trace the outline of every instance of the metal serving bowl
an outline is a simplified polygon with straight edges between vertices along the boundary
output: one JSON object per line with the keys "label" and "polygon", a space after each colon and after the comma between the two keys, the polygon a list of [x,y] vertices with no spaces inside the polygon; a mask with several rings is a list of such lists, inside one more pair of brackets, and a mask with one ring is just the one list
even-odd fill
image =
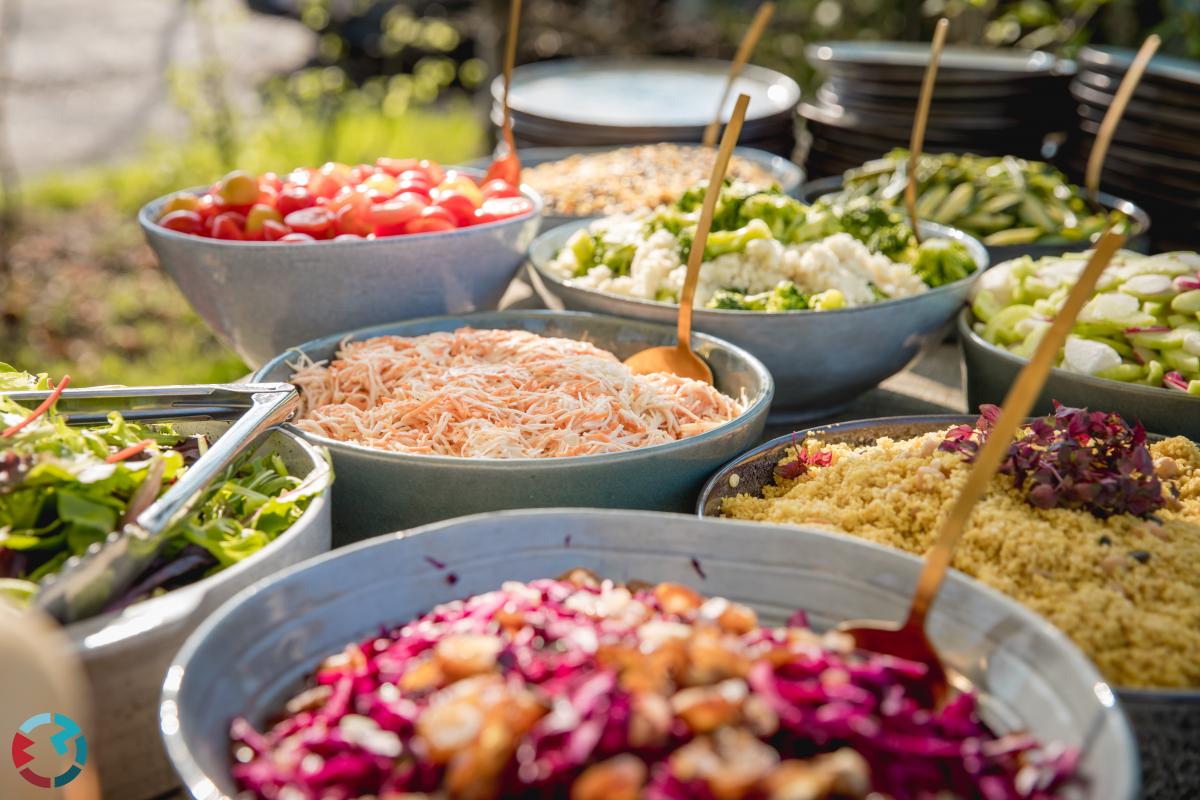
{"label": "metal serving bowl", "polygon": [[[188,791],[195,800],[211,800],[236,793],[229,774],[229,720],[241,714],[258,726],[277,712],[322,659],[374,630],[403,623],[439,603],[498,588],[503,581],[553,576],[580,565],[615,580],[674,581],[749,604],[770,624],[781,624],[794,609],[804,608],[818,629],[849,618],[899,618],[921,566],[914,557],[871,544],[814,531],[646,512],[556,509],[477,516],[375,539],[309,562],[248,590],[224,606],[185,644],[167,673],[161,705],[161,722],[167,749]],[[1082,746],[1086,796],[1131,800],[1137,791],[1137,756],[1127,722],[1097,671],[1059,631],[1018,604],[958,573],[950,573],[930,616],[931,637],[950,663],[983,689],[985,716],[998,730],[1020,725],[1042,739]]]}
{"label": "metal serving bowl", "polygon": [[[548,506],[612,507],[683,511],[689,509],[704,478],[730,456],[752,445],[761,435],[773,391],[771,375],[752,355],[719,339],[698,334],[692,344],[713,370],[716,388],[733,397],[744,397],[746,410],[740,417],[713,430],[674,442],[617,453],[559,458],[492,459],[409,454],[385,451],[295,431],[331,451],[340,483],[334,504],[335,544],[357,541],[373,535],[475,512]],[[649,346],[675,344],[676,328],[595,315],[545,311],[509,311],[453,317],[436,317],[359,330],[310,342],[276,357],[257,373],[256,379],[289,381],[299,352],[314,360],[330,359],[344,339],[358,340],[385,335],[414,336],[463,327],[523,330],[542,335],[588,341],[623,358]]]}
{"label": "metal serving bowl", "polygon": [[[927,344],[936,342],[955,313],[965,302],[972,284],[989,264],[987,252],[978,241],[955,229],[924,222],[920,230],[925,238],[949,238],[964,242],[980,267],[970,277],[911,297],[833,311],[794,311],[775,313],[696,308],[694,312],[694,328],[741,346],[765,363],[776,381],[776,398],[771,412],[774,420],[800,420],[828,416],[909,364]],[[622,296],[571,285],[550,273],[549,264],[574,232],[589,224],[585,219],[541,234],[530,247],[530,280],[547,305],[672,324],[678,314],[677,305]]]}
{"label": "metal serving bowl", "polygon": [[[985,244],[993,264],[1024,256],[1036,259],[1046,256],[1056,256],[1068,252],[1080,252],[1090,248],[1094,242],[1086,240],[1075,242],[994,246]],[[1119,210],[1134,221],[1135,226],[1125,247],[1138,252],[1147,253],[1150,245],[1149,234],[1151,223],[1150,215],[1142,208],[1131,201],[1101,192],[1098,197],[1101,206],[1108,210]],[[812,203],[824,196],[841,191],[843,180],[842,176],[832,176],[805,183],[800,199],[807,203]]]}
{"label": "metal serving bowl", "polygon": [[[793,195],[800,189],[804,179],[804,170],[797,164],[781,156],[759,149],[744,147],[735,147],[734,154],[769,171],[784,192]],[[517,151],[523,167],[531,167],[550,162],[559,161],[574,155],[608,152],[623,148],[604,146],[594,147],[544,147],[522,148]],[[577,221],[581,217],[570,215],[543,213],[541,230],[545,231],[566,223]],[[479,169],[486,169],[491,160],[490,156],[470,162],[468,166]],[[647,145],[627,145],[624,147],[638,147]]]}
{"label": "metal serving bowl", "polygon": [[[1200,729],[1200,691],[1138,689],[1115,687],[1115,691],[1132,723],[1140,751],[1144,797],[1182,800],[1195,797],[1195,788],[1200,785],[1200,765],[1195,746]],[[697,503],[697,514],[706,517],[718,517],[722,499],[742,494],[761,496],[763,487],[774,483],[774,466],[793,443],[789,435],[774,439],[740,456],[718,471],[706,484]],[[822,426],[796,432],[797,441],[814,434],[829,443],[867,446],[884,436],[899,440],[960,424],[973,424],[978,417],[958,415],[933,415],[863,420]],[[738,475],[736,487],[730,485],[730,476]]]}
{"label": "metal serving bowl", "polygon": [[[258,366],[291,345],[350,328],[436,314],[463,313],[496,308],[538,229],[543,204],[535,191],[521,187],[535,207],[532,214],[445,232],[374,239],[305,243],[235,242],[181,234],[156,223],[168,195],[143,206],[138,217],[146,238],[165,270],[171,275],[194,308],[218,336],[252,366]],[[203,194],[204,186],[183,191]]]}
{"label": "metal serving bowl", "polygon": [[[261,551],[211,576],[152,599],[68,626],[65,630],[89,677],[96,736],[92,744],[105,797],[139,800],[158,796],[178,784],[162,748],[154,702],[171,657],[202,620],[237,592],[272,573],[329,550],[331,537],[329,490],[313,498],[302,517]],[[265,434],[257,452],[278,452],[291,474],[302,477],[330,467],[324,452],[289,432],[276,429]],[[228,423],[178,423],[174,427],[182,433],[219,435]]]}
{"label": "metal serving bowl", "polygon": [[[1053,367],[1035,406],[1035,414],[1051,413],[1053,399],[1072,406],[1115,411],[1130,420],[1139,419],[1147,430],[1172,435],[1181,435],[1200,442],[1200,397],[1168,389],[1105,379]],[[984,403],[1001,404],[1008,390],[1027,361],[986,341],[972,329],[976,319],[969,308],[964,308],[958,317],[957,324],[963,360],[968,408],[975,408]]]}

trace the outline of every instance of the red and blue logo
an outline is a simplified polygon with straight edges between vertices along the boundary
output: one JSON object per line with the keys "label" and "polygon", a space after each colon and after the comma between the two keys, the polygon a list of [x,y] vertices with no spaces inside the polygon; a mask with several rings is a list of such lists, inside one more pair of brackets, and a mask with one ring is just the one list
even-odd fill
{"label": "red and blue logo", "polygon": [[[58,788],[66,785],[78,776],[86,763],[87,755],[86,739],[78,724],[64,714],[47,712],[33,715],[21,725],[12,740],[12,757],[14,766],[25,780],[36,786],[44,788]],[[27,751],[36,743],[31,737],[36,730],[45,726],[57,726],[58,730],[50,736],[50,741],[59,756],[71,756],[72,764],[55,776],[47,776],[35,770],[32,763],[38,759]]]}

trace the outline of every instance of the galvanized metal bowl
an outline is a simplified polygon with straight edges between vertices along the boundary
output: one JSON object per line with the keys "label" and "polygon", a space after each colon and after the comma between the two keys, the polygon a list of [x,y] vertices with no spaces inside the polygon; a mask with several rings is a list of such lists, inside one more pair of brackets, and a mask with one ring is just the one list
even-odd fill
{"label": "galvanized metal bowl", "polygon": [[[716,388],[733,397],[744,397],[745,411],[739,418],[705,433],[670,443],[616,453],[560,458],[493,459],[407,454],[380,450],[296,431],[310,441],[329,448],[340,483],[334,504],[335,544],[339,545],[390,531],[470,513],[547,506],[611,507],[685,511],[689,509],[704,478],[732,455],[752,445],[761,435],[773,391],[771,375],[753,356],[720,339],[697,334],[692,344],[713,370]],[[596,315],[545,311],[509,311],[452,317],[436,317],[358,330],[310,342],[276,357],[256,374],[256,380],[289,380],[299,352],[316,361],[332,357],[344,339],[359,340],[384,335],[413,336],[463,327],[523,330],[546,336],[585,340],[622,358],[647,347],[676,343],[675,328]]]}
{"label": "galvanized metal bowl", "polygon": [[[1094,244],[1090,241],[1080,241],[1070,243],[1010,245],[984,245],[988,251],[993,264],[1024,256],[1036,259],[1046,256],[1057,256],[1067,252],[1080,252],[1088,249]],[[1097,196],[1101,206],[1108,210],[1120,210],[1134,222],[1134,229],[1125,247],[1140,252],[1148,252],[1150,244],[1149,233],[1151,222],[1149,214],[1142,208],[1131,201],[1101,192]],[[843,176],[830,176],[806,183],[800,198],[807,203],[812,203],[821,197],[842,190]]]}
{"label": "galvanized metal bowl", "polygon": [[[1052,412],[1052,399],[1068,405],[1116,412],[1131,420],[1140,420],[1147,430],[1168,435],[1181,435],[1200,442],[1200,397],[1168,389],[1105,379],[1053,367],[1035,406],[1034,413],[1043,414]],[[958,317],[957,325],[965,374],[965,385],[968,408],[975,408],[984,403],[1000,404],[1026,360],[988,342],[973,330],[975,318],[970,308],[964,308]]]}
{"label": "galvanized metal bowl", "polygon": [[[980,266],[970,277],[914,296],[860,307],[829,311],[766,312],[695,309],[693,322],[696,329],[739,345],[763,361],[776,381],[776,396],[772,411],[773,420],[800,420],[829,416],[910,363],[926,345],[936,343],[957,310],[965,304],[971,285],[989,264],[986,250],[976,240],[954,229],[924,222],[921,231],[926,238],[949,238],[964,242]],[[589,223],[583,220],[542,233],[530,247],[530,280],[547,305],[670,324],[677,316],[677,305],[616,295],[569,284],[551,273],[548,266],[573,233]]]}
{"label": "galvanized metal bowl", "polygon": [[[161,264],[212,330],[254,368],[289,346],[338,331],[407,318],[495,309],[523,260],[526,249],[537,232],[543,204],[536,193],[524,186],[522,192],[534,203],[535,211],[525,216],[439,233],[389,237],[372,240],[328,241],[307,243],[237,242],[193,236],[169,230],[157,224],[161,208],[170,196],[156,199],[142,208],[137,219]],[[204,187],[183,190],[202,194]]]}
{"label": "galvanized metal bowl", "polygon": [[[1113,687],[1133,726],[1141,756],[1143,796],[1157,800],[1193,798],[1200,783],[1200,761],[1196,749],[1197,738],[1200,734],[1200,691],[1160,690]],[[772,484],[774,467],[793,441],[789,435],[771,440],[736,458],[712,476],[701,492],[696,511],[701,517],[718,517],[722,499],[740,494],[761,495],[763,487]],[[977,416],[933,415],[874,419],[840,423],[797,431],[796,436],[799,441],[810,435],[817,435],[825,442],[867,447],[884,435],[893,439],[910,438],[955,425],[976,422]],[[729,483],[735,473],[738,477],[735,487]]]}
{"label": "galvanized metal bowl", "polygon": [[[139,800],[157,796],[178,785],[162,747],[154,705],[171,657],[205,617],[236,593],[268,575],[328,550],[331,542],[331,509],[328,490],[313,499],[299,520],[259,552],[214,575],[155,598],[68,626],[65,630],[89,677],[96,738],[91,742],[105,797]],[[275,429],[263,436],[257,452],[278,452],[291,474],[302,477],[330,467],[321,450],[289,432]],[[219,435],[228,423],[179,423],[174,426],[183,433]]]}
{"label": "galvanized metal bowl", "polygon": [[[227,604],[190,638],[168,671],[161,704],[161,721],[166,747],[187,791],[197,800],[212,800],[236,793],[229,774],[229,720],[241,714],[258,726],[277,712],[321,660],[380,627],[398,625],[440,603],[497,588],[504,581],[553,576],[579,565],[616,580],[675,581],[752,605],[770,624],[781,624],[794,609],[804,608],[817,628],[855,617],[898,618],[915,582],[920,562],[911,556],[860,541],[814,531],[646,512],[556,509],[470,517],[374,540],[318,558],[255,586]],[[957,573],[950,574],[930,616],[932,639],[947,659],[985,691],[985,716],[998,729],[1026,728],[1039,738],[1084,746],[1082,769],[1085,797],[1132,800],[1137,792],[1137,757],[1129,727],[1108,687],[1085,657],[1054,627],[1009,599]]]}
{"label": "galvanized metal bowl", "polygon": [[[736,147],[733,154],[758,165],[772,174],[782,191],[794,195],[799,190],[804,179],[804,170],[797,164],[781,156],[760,149],[745,147]],[[542,147],[520,148],[518,152],[523,168],[561,160],[577,154],[590,154],[608,152],[621,148],[606,146],[591,147]],[[563,224],[580,220],[580,216],[557,214],[546,212],[542,217],[541,230],[546,231]],[[470,162],[468,166],[484,170],[491,161],[490,156]]]}

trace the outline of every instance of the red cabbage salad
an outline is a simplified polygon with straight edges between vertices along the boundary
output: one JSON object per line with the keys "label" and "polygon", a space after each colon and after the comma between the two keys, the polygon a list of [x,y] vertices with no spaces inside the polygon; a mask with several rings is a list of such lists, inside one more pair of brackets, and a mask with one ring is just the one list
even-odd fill
{"label": "red cabbage salad", "polygon": [[857,650],[843,634],[812,632],[801,613],[780,628],[761,627],[752,608],[717,597],[707,599],[682,584],[619,585],[578,569],[559,579],[505,583],[500,590],[441,605],[417,620],[364,640],[323,661],[306,688],[288,702],[280,718],[262,732],[240,717],[231,724],[233,777],[244,798],[336,800],[430,797],[469,800],[510,797],[582,800],[791,800],[798,798],[1051,798],[1075,779],[1078,751],[1018,733],[997,736],[980,720],[974,694],[958,694],[938,709],[925,705],[924,665]]}
{"label": "red cabbage salad", "polygon": [[[168,425],[140,425],[111,413],[106,426],[72,427],[55,410],[55,394],[35,410],[15,403],[4,392],[50,388],[46,375],[32,376],[0,363],[0,599],[25,604],[36,591],[36,581],[59,570],[69,557],[77,555],[136,517],[175,482],[208,446],[206,437],[181,435]],[[276,453],[236,461],[204,491],[188,515],[169,530],[166,543],[156,558],[124,593],[114,598],[104,611],[116,610],[208,576],[257,553],[299,519],[314,496],[324,490],[327,480],[292,475]],[[63,378],[54,389],[64,389],[70,378]]]}

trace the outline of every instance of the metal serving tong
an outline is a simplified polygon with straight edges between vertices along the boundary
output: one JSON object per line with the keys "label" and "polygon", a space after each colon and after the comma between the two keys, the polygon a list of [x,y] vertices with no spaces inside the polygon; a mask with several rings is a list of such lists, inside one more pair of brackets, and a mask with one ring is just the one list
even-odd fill
{"label": "metal serving tong", "polygon": [[[134,581],[153,561],[164,541],[163,533],[187,514],[204,488],[264,431],[291,418],[299,404],[297,389],[286,383],[265,384],[95,388],[63,391],[55,408],[73,425],[104,423],[110,411],[119,411],[127,419],[141,421],[168,421],[236,418],[232,425],[193,463],[178,481],[134,519],[80,556],[69,558],[58,573],[43,578],[33,599],[34,605],[66,624],[96,613]],[[49,392],[11,392],[6,396],[23,405],[36,405],[46,398]]]}

